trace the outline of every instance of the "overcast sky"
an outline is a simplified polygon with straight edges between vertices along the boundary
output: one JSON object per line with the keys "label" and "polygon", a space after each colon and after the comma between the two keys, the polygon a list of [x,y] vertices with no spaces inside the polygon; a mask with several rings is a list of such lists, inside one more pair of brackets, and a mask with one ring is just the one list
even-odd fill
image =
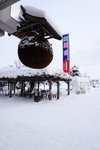
{"label": "overcast sky", "polygon": [[[25,5],[32,6],[43,10],[47,13],[60,31],[62,35],[68,33],[69,33],[70,39],[70,52],[71,66],[76,65],[80,68],[80,72],[84,73],[87,72],[91,77],[98,78],[100,79],[100,1],[98,0],[68,0],[31,0],[25,1],[27,0],[21,0],[20,4]],[[15,37],[11,36],[10,38],[6,33],[6,36],[0,38],[0,67],[15,63],[13,61],[18,59],[17,52],[17,46],[20,40]],[[62,41],[57,41],[59,40],[52,39],[50,42],[53,44],[54,58],[52,62],[48,67],[48,69],[62,69]]]}

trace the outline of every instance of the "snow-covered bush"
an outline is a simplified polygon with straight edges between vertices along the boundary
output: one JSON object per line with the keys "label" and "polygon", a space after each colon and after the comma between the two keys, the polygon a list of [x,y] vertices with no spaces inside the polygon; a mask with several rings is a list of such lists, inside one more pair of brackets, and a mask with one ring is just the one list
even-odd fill
{"label": "snow-covered bush", "polygon": [[74,65],[71,69],[70,75],[73,76],[79,76],[80,74],[78,67]]}

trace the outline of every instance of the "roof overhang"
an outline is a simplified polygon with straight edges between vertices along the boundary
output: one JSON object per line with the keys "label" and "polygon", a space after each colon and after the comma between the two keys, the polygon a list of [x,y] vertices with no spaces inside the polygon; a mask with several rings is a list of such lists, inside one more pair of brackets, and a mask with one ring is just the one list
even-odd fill
{"label": "roof overhang", "polygon": [[[22,6],[23,15],[24,19],[20,25],[20,26],[14,34],[13,32],[13,35],[21,39],[27,36],[34,36],[36,33],[38,37],[39,34],[40,37],[44,37],[46,39],[54,38],[60,40],[61,40],[61,35],[54,24],[53,25],[49,18],[46,17],[44,12],[35,8],[28,7],[30,8],[28,9],[27,8],[26,6],[26,8]],[[30,10],[31,10],[30,12],[27,10]]]}

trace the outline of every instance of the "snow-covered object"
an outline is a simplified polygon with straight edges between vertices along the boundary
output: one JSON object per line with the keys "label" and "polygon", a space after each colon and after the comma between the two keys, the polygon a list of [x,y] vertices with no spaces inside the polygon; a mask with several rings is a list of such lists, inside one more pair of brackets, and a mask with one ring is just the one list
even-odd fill
{"label": "snow-covered object", "polygon": [[76,77],[76,76],[72,78],[72,91],[77,94],[84,93],[88,91],[90,87],[90,81],[88,77]]}
{"label": "snow-covered object", "polygon": [[32,69],[25,67],[23,67],[19,69],[7,67],[5,68],[0,69],[0,78],[17,78],[17,76],[27,76],[31,77],[29,76],[40,75],[46,74],[49,75],[47,74],[57,76],[67,79],[71,79],[70,75],[69,75],[65,73],[63,73],[63,71],[56,70],[54,71],[49,69],[49,71],[47,68],[41,69]]}
{"label": "snow-covered object", "polygon": [[38,69],[44,68],[48,66],[51,62],[53,58],[53,53],[51,45],[46,39],[42,38],[38,37],[40,38],[32,37],[34,36],[31,36],[27,37],[21,40],[20,44],[19,42],[18,51],[18,55],[21,62],[28,67]]}
{"label": "snow-covered object", "polygon": [[79,76],[80,74],[77,66],[74,65],[71,69],[71,76]]}
{"label": "snow-covered object", "polygon": [[34,7],[28,6],[24,6],[25,12],[30,15],[35,17],[44,18],[47,20],[47,21],[54,29],[60,36],[62,36],[60,31],[57,27],[53,22],[49,16],[50,15],[46,15],[48,14],[46,13],[42,10],[38,9]]}
{"label": "snow-covered object", "polygon": [[[34,37],[36,36],[29,36],[24,38],[20,41],[19,46],[20,48],[24,48],[24,47],[28,46],[28,47],[32,45],[33,46],[38,47],[39,46],[45,49],[45,50],[48,49],[46,50],[50,49],[52,52],[52,48],[50,43],[48,41],[48,45],[47,42],[47,40],[45,40],[46,42],[42,42],[42,38],[41,40],[38,40]],[[40,41],[41,41],[41,42],[40,43]]]}
{"label": "snow-covered object", "polygon": [[46,15],[44,11],[41,10],[34,7],[28,6],[24,6],[25,12],[30,15],[33,16],[43,18],[45,18]]}
{"label": "snow-covered object", "polygon": [[44,74],[42,73],[45,72],[45,69],[41,70],[43,69],[39,70],[35,69],[30,69],[25,67],[25,68],[20,69],[16,69],[12,68],[13,69],[9,68],[4,68],[0,70],[0,78],[4,78],[2,77],[7,78],[17,78],[17,76],[29,76],[40,75]]}

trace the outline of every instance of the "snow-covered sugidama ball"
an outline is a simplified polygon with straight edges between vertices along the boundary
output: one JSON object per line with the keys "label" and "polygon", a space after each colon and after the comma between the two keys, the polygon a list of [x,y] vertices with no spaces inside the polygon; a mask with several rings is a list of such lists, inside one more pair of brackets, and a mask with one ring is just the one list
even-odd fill
{"label": "snow-covered sugidama ball", "polygon": [[48,41],[47,39],[41,38],[37,38],[32,36],[28,36],[30,37],[23,38],[19,44],[18,49],[18,55],[21,62],[25,65],[31,68],[39,69],[47,67],[51,62],[53,58],[53,53],[51,45]]}

